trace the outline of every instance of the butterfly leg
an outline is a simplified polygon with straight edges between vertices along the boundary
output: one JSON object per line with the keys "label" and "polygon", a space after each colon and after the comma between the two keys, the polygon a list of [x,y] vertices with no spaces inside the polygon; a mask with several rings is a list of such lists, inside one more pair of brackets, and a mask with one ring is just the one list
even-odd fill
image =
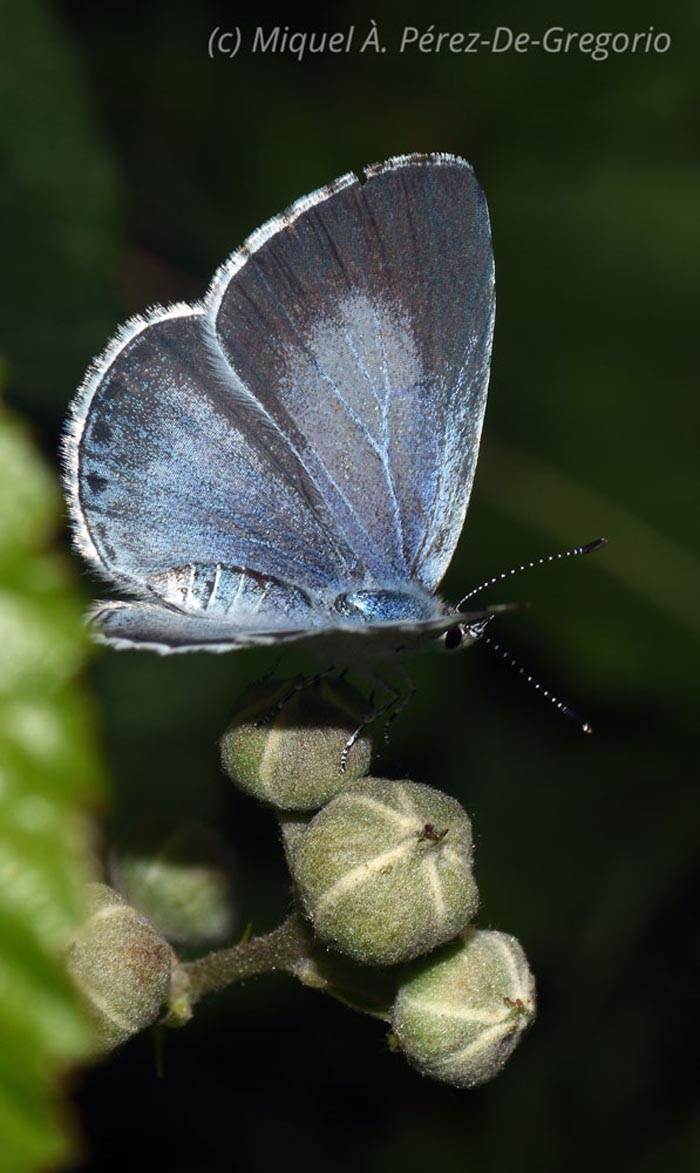
{"label": "butterfly leg", "polygon": [[261,717],[255,723],[256,727],[263,727],[271,723],[290,700],[298,693],[316,684],[334,671],[332,666],[320,672],[307,676],[299,676],[286,693]]}
{"label": "butterfly leg", "polygon": [[[383,732],[383,740],[386,745],[389,741],[391,727],[396,719],[402,714],[412,701],[417,691],[416,687],[406,671],[402,670],[404,689],[402,694],[392,686],[392,691],[397,695],[392,709],[389,713],[385,722]],[[387,687],[390,687],[387,681]]]}
{"label": "butterfly leg", "polygon": [[[345,772],[350,751],[360,736],[367,727],[389,714],[394,707],[399,706],[397,714],[403,709],[410,700],[415,688],[405,700],[401,693],[391,682],[375,672],[375,678],[384,690],[390,694],[387,700],[375,707],[375,689],[371,692],[369,697],[370,711],[364,719],[347,740],[341,753],[340,766],[341,773]],[[386,723],[390,724],[393,719],[393,714]]]}
{"label": "butterfly leg", "polygon": [[389,702],[369,712],[366,718],[360,723],[347,740],[340,756],[340,772],[345,773],[350,752],[360,736],[367,727],[387,713],[392,704],[396,703],[396,698],[392,697]]}

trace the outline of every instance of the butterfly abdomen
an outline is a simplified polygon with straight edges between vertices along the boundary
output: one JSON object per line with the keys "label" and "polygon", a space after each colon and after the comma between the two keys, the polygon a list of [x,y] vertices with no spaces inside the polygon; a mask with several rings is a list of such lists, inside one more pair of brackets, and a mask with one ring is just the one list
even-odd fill
{"label": "butterfly abdomen", "polygon": [[147,577],[148,588],[166,603],[188,612],[205,613],[212,617],[235,617],[239,613],[249,616],[264,606],[266,613],[277,610],[287,617],[306,611],[312,612],[315,606],[306,591],[272,576],[239,567],[227,566],[220,562],[210,564],[190,563]]}

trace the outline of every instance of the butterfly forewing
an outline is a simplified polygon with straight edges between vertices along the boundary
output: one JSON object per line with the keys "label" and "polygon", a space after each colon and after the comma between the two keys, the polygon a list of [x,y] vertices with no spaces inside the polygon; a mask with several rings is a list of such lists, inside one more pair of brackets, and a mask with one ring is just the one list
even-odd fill
{"label": "butterfly forewing", "polygon": [[350,176],[305,201],[253,237],[250,250],[235,255],[216,278],[211,305],[214,335],[232,369],[284,432],[359,559],[377,581],[414,579],[432,591],[443,576],[462,527],[474,473],[485,406],[494,309],[492,252],[486,204],[470,167],[461,160],[442,156],[397,159],[370,171],[365,184]]}

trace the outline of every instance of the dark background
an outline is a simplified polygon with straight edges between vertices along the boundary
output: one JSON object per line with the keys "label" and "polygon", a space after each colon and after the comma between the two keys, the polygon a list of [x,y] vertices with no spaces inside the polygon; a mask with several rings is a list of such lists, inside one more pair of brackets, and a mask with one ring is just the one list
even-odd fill
{"label": "dark background", "polygon": [[[513,932],[523,943],[539,982],[540,1018],[497,1081],[473,1093],[457,1092],[422,1079],[386,1049],[381,1026],[280,978],[265,979],[204,1002],[188,1029],[168,1035],[160,1080],[151,1037],[140,1038],[76,1082],[75,1099],[85,1140],[83,1170],[266,1171],[290,1160],[308,1169],[433,1170],[683,1170],[698,1160],[700,1129],[693,1091],[698,1052],[691,1044],[698,981],[696,696],[700,571],[697,518],[698,16],[692,5],[616,4],[329,5],[319,18],[296,10],[214,4],[45,4],[3,3],[2,106],[2,344],[9,401],[33,421],[37,437],[54,463],[62,416],[86,365],[122,319],[154,302],[198,297],[221,260],[268,216],[343,172],[406,150],[449,150],[472,160],[490,202],[499,300],[489,411],[469,520],[444,588],[453,599],[484,577],[532,557],[606,534],[608,550],[516,580],[504,596],[531,600],[532,610],[502,620],[498,636],[540,681],[586,714],[596,733],[585,738],[482,648],[464,657],[423,659],[412,672],[420,692],[373,771],[430,782],[460,797],[474,819],[482,924]],[[270,928],[287,908],[287,883],[272,818],[233,790],[219,773],[216,741],[244,684],[269,666],[263,655],[159,659],[151,654],[102,652],[88,682],[97,699],[114,798],[103,819],[107,839],[144,813],[196,816],[222,829],[236,849],[241,923]],[[538,36],[553,23],[578,31],[669,31],[671,50],[594,62],[584,55],[398,55],[397,29],[431,22],[437,31],[512,27]],[[206,42],[213,27],[289,24],[301,30],[357,28],[358,43],[374,15],[388,52],[294,59],[241,52],[235,60],[208,59]]]}

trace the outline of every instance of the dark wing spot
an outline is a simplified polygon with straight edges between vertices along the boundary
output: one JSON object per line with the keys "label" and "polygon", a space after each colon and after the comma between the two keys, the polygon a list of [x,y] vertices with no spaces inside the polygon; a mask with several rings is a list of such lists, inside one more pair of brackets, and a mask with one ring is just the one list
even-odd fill
{"label": "dark wing spot", "polygon": [[86,479],[89,488],[92,494],[96,496],[104,491],[108,484],[108,480],[104,477],[94,473],[88,475]]}
{"label": "dark wing spot", "polygon": [[92,423],[91,434],[91,441],[99,445],[110,445],[112,438],[112,429],[104,420],[98,419]]}

